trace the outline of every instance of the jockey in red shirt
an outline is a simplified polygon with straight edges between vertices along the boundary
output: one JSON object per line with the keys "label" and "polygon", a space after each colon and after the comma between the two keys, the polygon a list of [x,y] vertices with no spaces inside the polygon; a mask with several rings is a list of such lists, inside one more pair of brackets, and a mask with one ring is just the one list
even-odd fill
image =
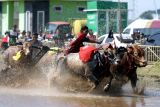
{"label": "jockey in red shirt", "polygon": [[76,39],[75,41],[74,39],[74,41],[70,43],[69,47],[66,51],[65,53],[66,55],[70,53],[75,53],[79,52],[80,48],[80,47],[84,46],[83,43],[84,42],[99,43],[100,43],[100,42],[93,40],[92,40],[88,38],[87,37],[88,31],[88,27],[86,26],[82,26],[82,27],[79,34],[78,35]]}

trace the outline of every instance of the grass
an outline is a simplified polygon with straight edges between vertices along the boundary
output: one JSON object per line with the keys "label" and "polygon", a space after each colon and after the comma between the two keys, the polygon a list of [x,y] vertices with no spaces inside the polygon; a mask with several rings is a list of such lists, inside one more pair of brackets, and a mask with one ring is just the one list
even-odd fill
{"label": "grass", "polygon": [[146,67],[138,68],[137,73],[138,75],[143,76],[156,77],[160,78],[160,62],[157,62],[151,65],[147,65]]}

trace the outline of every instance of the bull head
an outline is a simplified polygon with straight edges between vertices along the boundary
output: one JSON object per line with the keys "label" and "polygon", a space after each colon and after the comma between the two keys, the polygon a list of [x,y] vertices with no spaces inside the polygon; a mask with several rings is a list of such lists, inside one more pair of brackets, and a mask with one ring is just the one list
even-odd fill
{"label": "bull head", "polygon": [[144,57],[145,53],[144,51],[140,46],[136,45],[132,45],[127,48],[128,55],[129,53],[132,57],[133,56],[135,64],[140,67],[145,67],[147,64],[147,62]]}

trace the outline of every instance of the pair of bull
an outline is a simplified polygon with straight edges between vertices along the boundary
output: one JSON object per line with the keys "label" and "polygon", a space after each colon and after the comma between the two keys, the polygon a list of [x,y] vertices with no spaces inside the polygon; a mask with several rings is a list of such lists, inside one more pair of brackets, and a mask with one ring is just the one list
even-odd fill
{"label": "pair of bull", "polygon": [[[115,63],[115,62],[110,60],[109,54],[108,50],[107,52],[103,50],[100,55],[100,53],[99,53],[101,61],[100,62],[93,58],[89,62],[85,63],[79,58],[79,53],[71,53],[63,58],[59,59],[56,64],[55,71],[51,71],[49,74],[48,78],[49,84],[52,84],[52,82],[56,81],[57,77],[61,75],[65,75],[67,73],[72,73],[77,74],[87,79],[92,87],[90,91],[96,88],[99,83],[106,77],[110,78],[109,79],[109,80],[104,87],[104,91],[108,91],[111,86],[111,83],[113,78],[117,79],[121,79],[121,77],[126,77],[131,81],[131,85],[133,89],[134,92],[136,92],[137,72],[136,74],[137,67],[144,67],[148,64],[147,63],[144,58],[144,51],[140,46],[136,45],[132,45],[128,47],[120,54],[120,59],[119,61]],[[123,76],[119,76],[119,74],[121,75]]]}
{"label": "pair of bull", "polygon": [[[133,91],[136,91],[137,73],[136,74],[137,67],[144,67],[148,64],[147,63],[144,59],[144,51],[140,46],[136,45],[132,45],[124,50],[120,56],[120,59],[118,63],[114,63],[110,60],[109,55],[109,53],[104,51],[105,50],[104,48],[101,54],[100,53],[98,54],[101,60],[97,62],[97,59],[91,59],[88,63],[84,63],[83,61],[79,59],[79,53],[71,53],[68,55],[63,57],[57,58],[57,54],[52,55],[58,60],[55,60],[55,69],[48,73],[48,81],[50,86],[54,80],[55,81],[59,75],[64,75],[68,73],[72,73],[80,75],[88,80],[92,88],[90,89],[92,90],[97,87],[98,84],[106,77],[110,78],[109,79],[109,82],[106,82],[106,86],[105,84],[104,89],[106,91],[108,91],[111,86],[111,83],[113,78],[120,79],[120,76],[116,74],[118,73],[122,75],[122,76],[126,76],[131,82],[131,86],[132,84]],[[30,44],[26,43],[22,46],[12,46],[7,49],[4,53],[5,59],[7,63],[8,61],[8,65],[15,65],[15,63],[20,63],[24,62],[24,67],[25,65],[25,61],[27,58],[26,56],[29,54],[29,50]],[[22,51],[22,55],[26,57],[21,57],[23,58],[17,62],[15,61],[13,61],[13,55],[15,55],[18,51]],[[118,78],[116,77],[119,76]]]}

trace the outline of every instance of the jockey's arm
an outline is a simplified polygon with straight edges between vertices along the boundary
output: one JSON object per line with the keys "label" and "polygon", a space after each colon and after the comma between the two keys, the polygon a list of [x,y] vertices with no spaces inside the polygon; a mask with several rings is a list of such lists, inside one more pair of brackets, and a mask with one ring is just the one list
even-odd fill
{"label": "jockey's arm", "polygon": [[95,43],[100,44],[102,43],[98,41],[93,39],[85,38],[85,41],[92,43]]}

